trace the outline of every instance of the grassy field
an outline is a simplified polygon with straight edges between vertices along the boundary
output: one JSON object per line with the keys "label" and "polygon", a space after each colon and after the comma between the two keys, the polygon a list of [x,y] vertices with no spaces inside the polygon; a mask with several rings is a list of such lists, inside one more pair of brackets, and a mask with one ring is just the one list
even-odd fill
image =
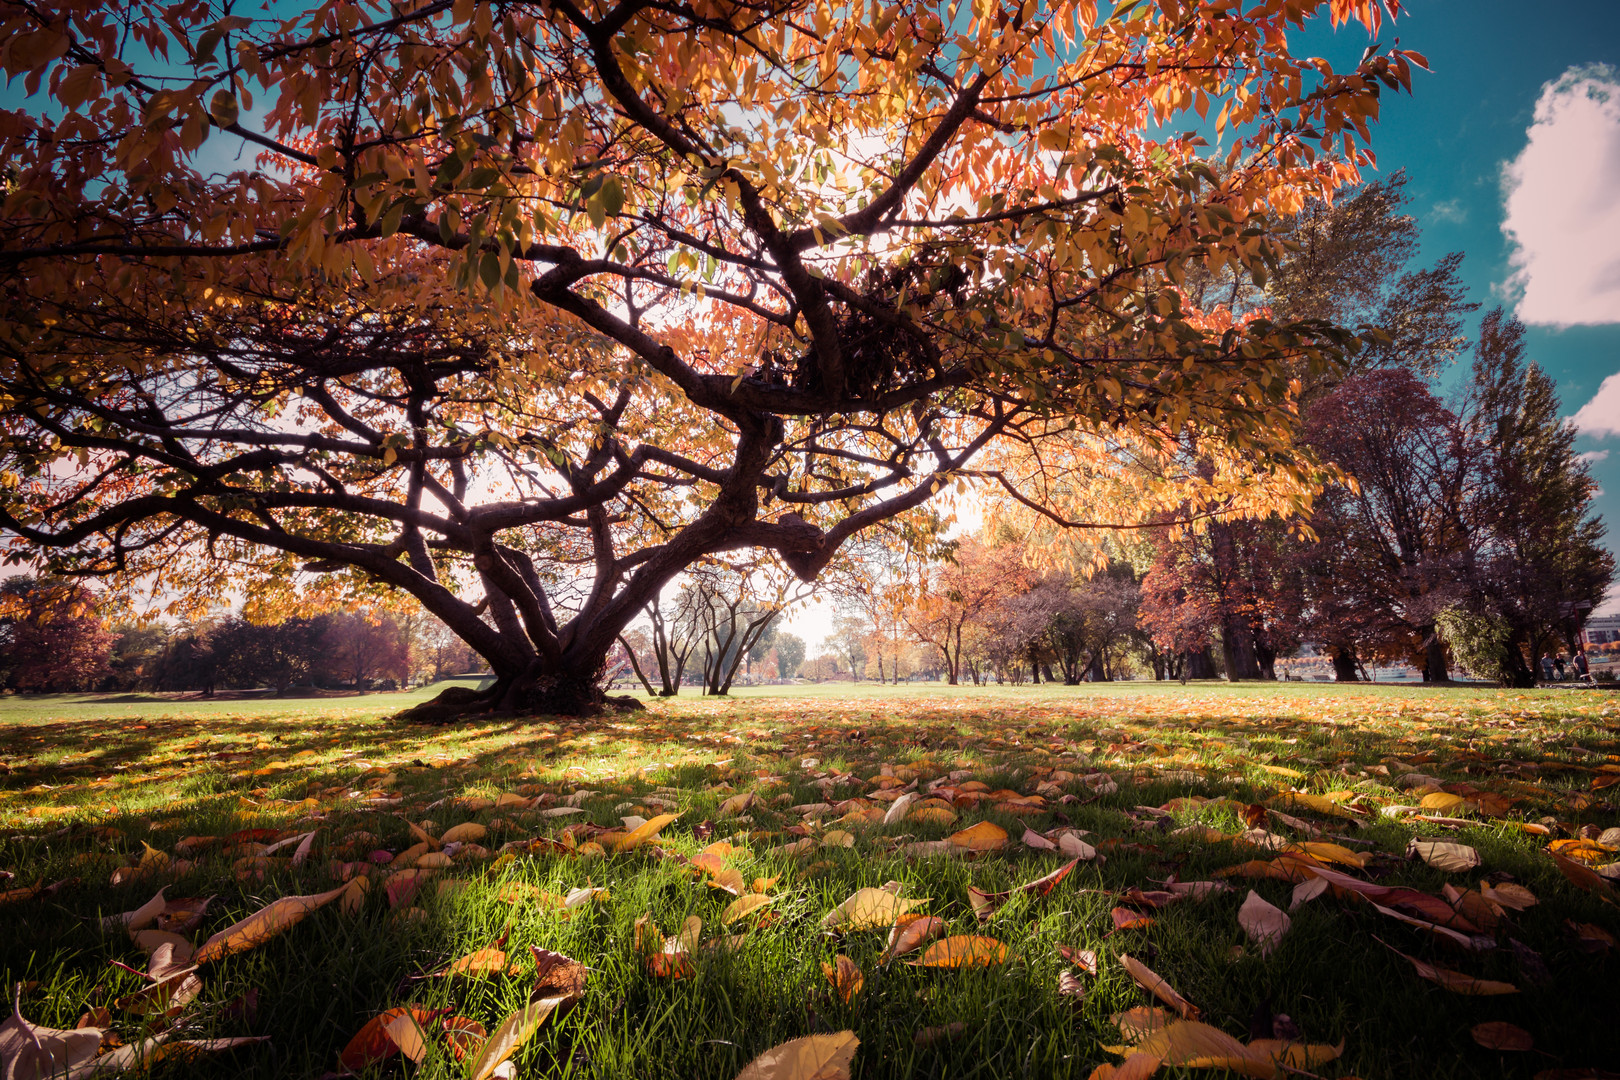
{"label": "grassy field", "polygon": [[[439,1029],[449,1016],[492,1028],[529,999],[538,975],[531,945],[588,965],[582,999],[547,1020],[516,1055],[517,1076],[730,1079],[763,1050],[804,1034],[855,1032],[855,1077],[1087,1077],[1131,1042],[1111,1018],[1156,1003],[1120,956],[1150,967],[1227,1036],[1343,1046],[1342,1055],[1288,1058],[1299,1076],[1515,1077],[1613,1064],[1619,914],[1615,884],[1589,870],[1612,863],[1620,761],[1620,698],[1601,691],[1168,684],[1023,688],[820,686],[744,690],[728,701],[684,696],[635,713],[584,721],[493,721],[453,728],[402,727],[385,719],[429,693],[207,702],[100,696],[0,699],[0,871],[0,972],[29,1022],[67,1029],[87,1015],[130,1045],[157,1030],[179,1039],[268,1035],[268,1042],[163,1063],[164,1075],[322,1077],[366,1022],[392,1006],[427,1008],[427,1056],[413,1067],[398,1056],[362,1068],[363,1075],[468,1076]],[[335,891],[363,869],[370,891],[345,893],[257,945],[201,964],[195,999],[166,1012],[136,1012],[153,941],[98,922],[153,898],[214,897],[190,938],[198,943],[278,898]],[[948,937],[991,937],[987,966],[932,966],[927,949],[884,961],[888,927],[835,932],[823,920],[855,891],[891,883]],[[1323,883],[1312,867],[1352,878],[1300,903],[1272,949],[1250,937],[1238,917],[1250,891],[1281,910]],[[1512,987],[1512,994],[1458,993],[1424,977],[1398,951],[1430,965]],[[1480,865],[1447,870],[1406,854],[1413,838],[1467,845]],[[472,844],[430,852],[414,876],[412,845],[470,821],[486,829]],[[1531,1050],[1486,1049],[1472,1032],[1489,1021],[1512,1024],[1534,1041]],[[970,888],[996,895],[1055,871],[1081,858],[1051,889],[1014,892],[978,918]],[[614,852],[634,820],[679,812],[653,839]],[[822,969],[844,955],[862,972],[859,992],[840,993]],[[663,960],[638,953],[643,918],[671,940]],[[461,976],[432,974],[501,940],[499,964],[483,953]],[[771,902],[725,926],[737,894]],[[916,784],[906,815],[883,825],[896,793]],[[304,857],[264,847],[313,832]],[[1001,847],[972,830],[981,821],[1006,831]],[[1219,882],[1180,899],[1166,883]],[[1167,1063],[1158,1075],[1213,1075]]]}

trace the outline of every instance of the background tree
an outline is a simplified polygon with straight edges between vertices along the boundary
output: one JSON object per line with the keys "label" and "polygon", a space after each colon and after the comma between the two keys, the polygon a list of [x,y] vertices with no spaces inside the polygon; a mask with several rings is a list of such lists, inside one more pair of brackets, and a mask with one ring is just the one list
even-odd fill
{"label": "background tree", "polygon": [[806,643],[799,636],[784,631],[777,635],[775,647],[776,663],[779,678],[786,680],[797,676],[806,656]]}
{"label": "background tree", "polygon": [[[601,701],[594,682],[617,635],[686,567],[744,547],[772,553],[809,580],[855,535],[919,508],[996,444],[1034,447],[1065,432],[1132,439],[1168,454],[1188,430],[1232,464],[1189,510],[1246,490],[1302,505],[1318,473],[1293,443],[1298,371],[1329,364],[1350,338],[1326,324],[1204,320],[1176,287],[1195,272],[1234,266],[1263,279],[1284,254],[1273,221],[1355,179],[1382,91],[1406,87],[1417,54],[1371,47],[1352,72],[1290,53],[1295,27],[1321,5],[1297,1],[1241,12],[1195,4],[1135,5],[1099,17],[1089,0],[973,8],[911,0],[830,18],[807,0],[702,14],[654,3],[364,7],[226,17],[180,0],[140,0],[74,12],[10,2],[0,23],[0,64],[48,98],[6,111],[0,146],[12,176],[1,222],[0,522],[65,575],[148,575],[197,595],[293,590],[300,575],[328,575],[360,594],[381,586],[409,593],[488,660],[497,679],[478,707],[581,712]],[[1214,110],[1229,147],[1217,171],[1181,121]],[[1386,6],[1330,0],[1331,18],[1380,26]],[[257,167],[211,173],[246,150]]]}
{"label": "background tree", "polygon": [[378,679],[403,680],[408,666],[408,649],[395,616],[385,609],[373,608],[335,613],[326,622],[320,638],[325,669],[329,676],[347,683],[356,690],[365,691]]}
{"label": "background tree", "polygon": [[208,634],[208,646],[212,655],[213,677],[227,686],[249,688],[268,685],[280,696],[298,682],[311,682],[317,671],[329,669],[347,655],[339,640],[344,634],[335,625],[352,616],[341,614],[336,616],[298,617],[271,624],[258,624],[236,616],[216,624]]}
{"label": "background tree", "polygon": [[1466,408],[1470,434],[1479,442],[1483,485],[1483,537],[1473,591],[1463,606],[1479,617],[1496,617],[1506,628],[1503,654],[1496,666],[1509,686],[1534,686],[1539,656],[1576,648],[1576,633],[1594,607],[1601,603],[1615,572],[1614,558],[1603,546],[1604,524],[1590,509],[1597,486],[1573,448],[1576,432],[1561,416],[1555,385],[1537,365],[1525,360],[1523,325],[1497,308],[1484,318],[1476,351]]}
{"label": "background tree", "polygon": [[26,692],[54,692],[91,689],[108,673],[108,658],[115,636],[105,629],[97,612],[98,598],[82,585],[67,581],[21,575],[0,581],[0,647],[6,667],[6,686]]}

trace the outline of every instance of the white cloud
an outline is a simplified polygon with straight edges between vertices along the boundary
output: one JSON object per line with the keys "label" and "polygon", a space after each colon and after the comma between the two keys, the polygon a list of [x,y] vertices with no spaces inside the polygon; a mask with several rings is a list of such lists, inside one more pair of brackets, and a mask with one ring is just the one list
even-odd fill
{"label": "white cloud", "polygon": [[1606,449],[1602,450],[1590,451],[1578,455],[1578,460],[1587,464],[1595,464],[1604,460],[1609,456],[1610,451]]}
{"label": "white cloud", "polygon": [[1592,398],[1575,413],[1571,420],[1575,427],[1584,434],[1599,437],[1611,435],[1620,435],[1620,373],[1606,378]]}
{"label": "white cloud", "polygon": [[1511,259],[1515,270],[1508,287],[1518,296],[1517,315],[1527,323],[1561,326],[1620,322],[1620,72],[1604,64],[1570,68],[1558,81],[1544,84],[1524,150],[1503,168],[1505,215],[1502,228],[1514,247]]}
{"label": "white cloud", "polygon": [[1466,222],[1468,215],[1467,207],[1460,198],[1453,198],[1435,203],[1432,209],[1433,216],[1437,219],[1457,223],[1462,223]]}

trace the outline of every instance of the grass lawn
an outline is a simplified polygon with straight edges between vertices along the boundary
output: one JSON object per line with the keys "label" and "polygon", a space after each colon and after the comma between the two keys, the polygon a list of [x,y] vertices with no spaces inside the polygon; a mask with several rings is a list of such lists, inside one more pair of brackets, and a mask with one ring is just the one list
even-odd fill
{"label": "grass lawn", "polygon": [[[854,1031],[856,1077],[1087,1077],[1131,1044],[1131,1020],[1163,1027],[1175,1019],[1131,974],[1122,954],[1158,974],[1211,1025],[1244,1044],[1264,1037],[1344,1048],[1340,1057],[1297,1052],[1276,1075],[1388,1077],[1593,1076],[1620,1061],[1616,1030],[1620,883],[1592,872],[1616,861],[1620,697],[1606,692],[1165,683],[1011,688],[829,685],[741,690],[734,698],[652,701],[645,712],[581,721],[493,721],[452,728],[401,727],[385,718],[431,693],[205,702],[97,695],[0,699],[0,872],[0,976],[30,1022],[66,1030],[87,1016],[128,1045],[161,1030],[173,1040],[266,1035],[269,1041],[163,1062],[164,1076],[322,1077],[365,1023],[392,1006],[424,1008],[427,1053],[418,1066],[398,1055],[361,1068],[362,1075],[469,1076],[441,1029],[454,1016],[492,1029],[531,998],[539,947],[587,964],[583,998],[547,1019],[515,1055],[517,1077],[733,1078],[762,1051],[802,1035]],[[153,898],[214,898],[185,938],[196,944],[279,898],[326,893],[368,879],[249,948],[205,960],[168,1012],[138,998],[157,938],[99,924]],[[823,920],[855,891],[891,883],[944,938],[977,936],[988,965],[936,966],[941,941],[884,962],[894,894],[866,894],[885,926],[832,932]],[[1239,922],[1251,889],[1292,921],[1267,950]],[[1467,846],[1480,865],[1433,866],[1406,853],[1413,838]],[[1486,1049],[1472,1032],[1490,1021],[1522,1028],[1533,1050]],[[680,813],[645,843],[621,820]],[[841,954],[862,973],[858,992],[823,973]],[[1055,886],[997,897],[1080,858]],[[1174,1063],[1180,1044],[1170,1028],[1142,1043]],[[1449,990],[1398,953],[1467,977],[1452,980]],[[479,953],[459,976],[433,974],[500,941],[503,960]],[[770,902],[725,926],[739,895]],[[563,966],[545,975],[551,993],[581,970]],[[1526,1037],[1500,1027],[1479,1029],[1486,1043]],[[1271,1059],[1249,1050],[1248,1073],[1264,1076]],[[1218,1075],[1167,1063],[1157,1075]],[[1168,883],[1219,882],[1181,895]],[[898,791],[913,798],[884,825]]]}

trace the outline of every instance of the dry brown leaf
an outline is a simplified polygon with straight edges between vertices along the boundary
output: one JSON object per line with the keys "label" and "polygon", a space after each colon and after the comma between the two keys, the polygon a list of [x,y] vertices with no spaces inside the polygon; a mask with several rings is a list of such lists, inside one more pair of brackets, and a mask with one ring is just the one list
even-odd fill
{"label": "dry brown leaf", "polygon": [[864,976],[857,964],[846,955],[838,954],[833,963],[822,962],[821,967],[824,974],[832,985],[836,995],[843,1004],[848,1005],[864,986]]}
{"label": "dry brown leaf", "polygon": [[1123,953],[1119,957],[1120,963],[1136,982],[1158,999],[1175,1010],[1185,1019],[1195,1019],[1199,1014],[1199,1010],[1175,991],[1168,982],[1139,961]]}
{"label": "dry brown leaf", "polygon": [[311,895],[287,897],[275,901],[244,919],[212,935],[197,952],[194,958],[195,965],[201,966],[232,954],[254,948],[300,921],[311,912],[337,898],[349,886],[342,886],[327,892]]}
{"label": "dry brown leaf", "polygon": [[116,999],[114,1005],[119,1009],[145,1015],[163,1015],[182,1008],[196,998],[202,990],[202,982],[193,967],[181,969],[166,976],[136,992]]}
{"label": "dry brown leaf", "polygon": [[1498,981],[1478,979],[1462,973],[1432,966],[1416,958],[1392,948],[1392,950],[1412,963],[1418,975],[1454,992],[1474,996],[1488,996],[1518,993],[1518,988],[1511,984]]}
{"label": "dry brown leaf", "polygon": [[728,926],[756,912],[774,902],[775,897],[754,893],[749,893],[731,902],[722,912],[721,921],[723,925]]}
{"label": "dry brown leaf", "polygon": [[399,1052],[399,1047],[390,1036],[388,1028],[391,1022],[404,1015],[411,1015],[419,1025],[429,1023],[446,1010],[430,1010],[413,1007],[396,1007],[387,1010],[370,1020],[352,1037],[339,1056],[340,1063],[347,1071],[360,1072],[370,1065],[386,1060]]}
{"label": "dry brown leaf", "polygon": [[887,946],[879,962],[885,963],[897,957],[914,951],[944,932],[946,925],[945,919],[933,916],[901,915],[901,921],[891,927]]}
{"label": "dry brown leaf", "polygon": [[1150,1033],[1137,1044],[1130,1056],[1151,1055],[1167,1065],[1195,1068],[1225,1069],[1236,1074],[1261,1080],[1269,1080],[1277,1074],[1277,1064],[1264,1052],[1252,1049],[1218,1029],[1197,1021],[1182,1020]]}
{"label": "dry brown leaf", "polygon": [[1461,873],[1479,867],[1481,860],[1477,850],[1466,845],[1440,841],[1431,841],[1414,838],[1408,843],[1407,857],[1417,857],[1430,866],[1448,873]]}
{"label": "dry brown leaf", "polygon": [[1479,1045],[1487,1049],[1522,1052],[1533,1050],[1534,1040],[1530,1032],[1513,1024],[1499,1021],[1493,1021],[1479,1024],[1470,1029],[1470,1033],[1474,1041]]}
{"label": "dry brown leaf", "polygon": [[1258,947],[1262,956],[1268,956],[1281,941],[1289,929],[1291,922],[1288,915],[1250,890],[1238,914],[1240,925],[1248,936]]}
{"label": "dry brown leaf", "polygon": [[1097,1066],[1089,1076],[1088,1080],[1145,1080],[1155,1074],[1162,1065],[1161,1059],[1149,1053],[1133,1052],[1119,1065],[1105,1063]]}
{"label": "dry brown leaf", "polygon": [[1169,1026],[1177,1021],[1176,1013],[1153,1006],[1137,1006],[1111,1017],[1111,1022],[1120,1029],[1126,1042],[1133,1044],[1155,1031]]}
{"label": "dry brown leaf", "polygon": [[914,1046],[921,1048],[943,1041],[954,1041],[966,1031],[964,1022],[957,1021],[944,1025],[923,1028],[915,1032],[913,1040]]}
{"label": "dry brown leaf", "polygon": [[1058,850],[1058,845],[1049,839],[1026,826],[1025,831],[1021,839],[1022,843],[1035,850],[1050,851]]}
{"label": "dry brown leaf", "polygon": [[78,1069],[94,1059],[104,1035],[101,1029],[93,1027],[65,1030],[52,1029],[26,1021],[20,1011],[21,983],[14,986],[12,1015],[0,1025],[0,1064],[7,1080],[32,1080],[64,1074]]}
{"label": "dry brown leaf", "polygon": [[846,1030],[832,1034],[807,1036],[785,1042],[766,1051],[754,1059],[737,1075],[736,1080],[849,1080],[852,1061],[859,1046],[859,1040],[852,1031]]}
{"label": "dry brown leaf", "polygon": [[408,1009],[385,1024],[385,1034],[398,1048],[400,1053],[415,1064],[420,1064],[426,1055],[428,1040],[420,1025]]}
{"label": "dry brown leaf", "polygon": [[1263,1054],[1279,1064],[1294,1070],[1308,1070],[1330,1062],[1343,1055],[1344,1045],[1308,1044],[1292,1041],[1271,1039],[1267,1040],[1252,1040],[1248,1045],[1250,1050]]}

